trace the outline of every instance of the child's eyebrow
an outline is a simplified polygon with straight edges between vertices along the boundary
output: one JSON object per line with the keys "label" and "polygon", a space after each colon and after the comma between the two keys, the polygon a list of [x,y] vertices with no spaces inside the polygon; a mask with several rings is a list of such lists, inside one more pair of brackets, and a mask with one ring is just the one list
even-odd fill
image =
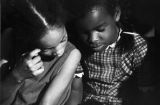
{"label": "child's eyebrow", "polygon": [[[86,30],[87,32],[92,30],[96,30],[100,28],[101,27],[107,26],[107,23],[105,22],[101,22],[101,23],[91,29]],[[83,30],[83,27],[79,28]]]}
{"label": "child's eyebrow", "polygon": [[95,27],[94,29],[96,29],[100,27],[102,27],[108,25],[104,22],[100,24]]}

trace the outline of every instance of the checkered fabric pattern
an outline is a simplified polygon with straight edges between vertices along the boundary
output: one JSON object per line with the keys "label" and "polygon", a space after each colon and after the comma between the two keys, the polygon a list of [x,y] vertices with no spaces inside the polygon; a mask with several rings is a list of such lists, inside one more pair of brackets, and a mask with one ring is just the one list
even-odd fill
{"label": "checkered fabric pattern", "polygon": [[84,93],[83,102],[87,101],[88,100],[92,100],[92,99],[102,103],[105,105],[121,105],[122,101],[122,99],[117,97],[118,93],[118,90],[120,86],[122,81],[126,80],[132,73],[135,69],[137,67],[141,65],[142,60],[146,54],[147,50],[147,45],[145,41],[140,35],[132,33],[126,32],[122,32],[121,34],[123,33],[133,35],[134,39],[134,44],[133,48],[130,52],[126,52],[121,54],[119,50],[114,46],[106,48],[103,52],[96,52],[91,55],[88,57],[83,59],[81,63],[77,69],[79,71],[84,71]]}

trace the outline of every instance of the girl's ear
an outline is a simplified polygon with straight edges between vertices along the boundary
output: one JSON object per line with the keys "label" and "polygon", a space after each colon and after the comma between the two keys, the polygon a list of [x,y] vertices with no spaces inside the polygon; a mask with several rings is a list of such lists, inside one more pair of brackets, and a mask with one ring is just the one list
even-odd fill
{"label": "girl's ear", "polygon": [[117,23],[120,19],[121,14],[121,10],[120,7],[116,7],[114,17],[114,18]]}

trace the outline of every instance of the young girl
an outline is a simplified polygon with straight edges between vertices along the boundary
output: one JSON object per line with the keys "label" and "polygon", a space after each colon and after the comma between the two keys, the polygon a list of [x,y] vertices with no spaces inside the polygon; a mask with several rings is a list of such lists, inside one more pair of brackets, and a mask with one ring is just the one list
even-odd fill
{"label": "young girl", "polygon": [[27,0],[17,0],[12,2],[12,4],[17,11],[22,20],[18,20],[15,26],[12,27],[14,36],[16,41],[15,43],[15,49],[17,57],[19,58],[15,64],[16,65],[11,65],[10,71],[4,70],[5,73],[9,73],[5,75],[7,76],[1,79],[1,86],[0,84],[1,95],[0,104],[3,105],[63,105],[69,96],[71,83],[78,63],[79,63],[81,56],[80,52],[68,41],[66,29],[65,28],[61,10],[57,2],[53,1],[39,0],[41,1]]}
{"label": "young girl", "polygon": [[[72,6],[69,6],[68,9],[75,17],[73,22],[77,33],[72,36],[76,38],[75,39],[78,47],[82,53],[81,65],[76,69],[84,71],[83,82],[83,94],[82,105],[122,105],[125,100],[121,97],[120,93],[120,89],[122,88],[124,82],[128,80],[132,76],[134,72],[142,70],[140,68],[147,51],[147,45],[144,39],[137,33],[127,32],[120,27],[122,26],[120,21],[122,17],[121,18],[123,12],[120,7],[119,0],[73,0],[67,3],[72,4]],[[78,89],[76,84],[75,88]]]}

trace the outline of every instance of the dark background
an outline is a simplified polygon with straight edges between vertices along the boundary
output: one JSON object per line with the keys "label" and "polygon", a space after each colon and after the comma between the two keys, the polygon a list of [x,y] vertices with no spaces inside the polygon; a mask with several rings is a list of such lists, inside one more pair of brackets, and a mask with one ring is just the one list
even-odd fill
{"label": "dark background", "polygon": [[[145,62],[144,69],[148,72],[149,78],[144,77],[140,77],[142,80],[140,86],[141,87],[152,87],[146,92],[141,92],[143,91],[136,92],[134,92],[138,94],[131,94],[131,95],[134,99],[133,101],[132,99],[133,105],[160,105],[160,70],[158,64],[159,66],[159,47],[158,47],[160,40],[160,7],[160,0],[125,0],[130,3],[130,10],[129,23],[133,26],[135,31],[141,34],[147,41],[149,47],[147,57]],[[13,8],[12,0],[1,0],[1,33],[3,33],[6,28],[11,27],[18,21],[22,19],[19,17],[15,8]],[[9,45],[9,41],[13,39],[11,39],[3,35],[1,35],[1,58],[7,58],[7,52],[8,52],[12,49]],[[147,34],[149,32],[152,31],[153,35],[154,36],[148,37]]]}

